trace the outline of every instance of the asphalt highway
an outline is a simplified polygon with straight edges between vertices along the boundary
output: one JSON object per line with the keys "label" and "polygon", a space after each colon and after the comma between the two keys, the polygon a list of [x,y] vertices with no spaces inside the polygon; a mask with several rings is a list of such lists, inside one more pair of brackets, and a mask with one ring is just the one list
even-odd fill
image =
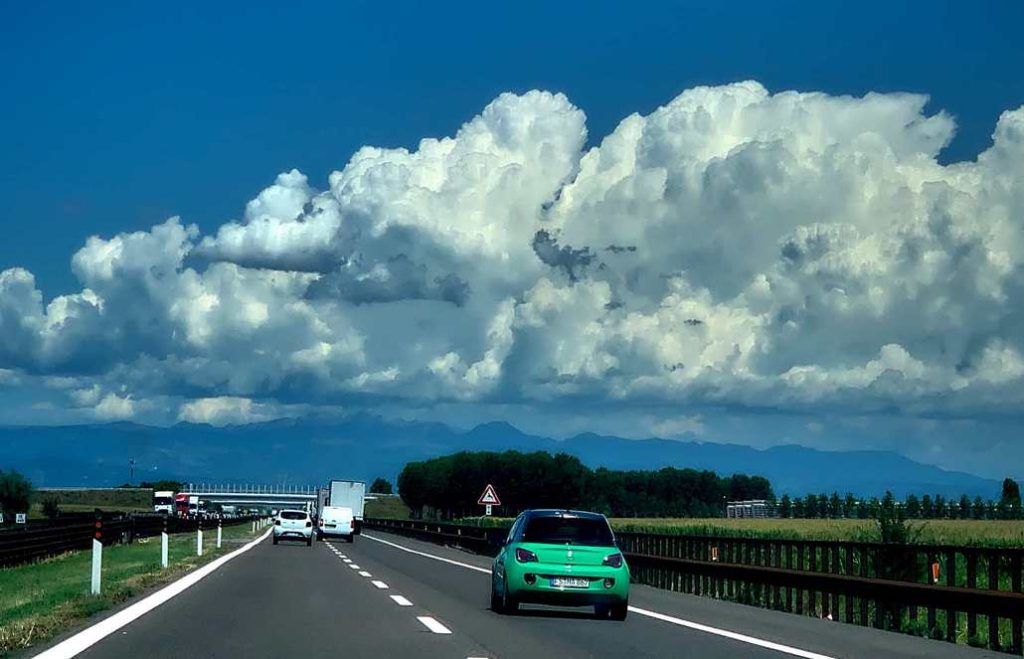
{"label": "asphalt highway", "polygon": [[862,657],[997,657],[1005,655],[929,640],[637,586],[631,590],[631,610],[625,622],[594,618],[589,610],[526,606],[518,616],[501,616],[489,610],[489,558],[384,533],[368,532],[353,543],[273,544],[268,540],[228,563],[188,589],[85,650],[80,656],[98,659],[206,657],[438,657],[462,659],[477,657],[682,657],[709,658]]}

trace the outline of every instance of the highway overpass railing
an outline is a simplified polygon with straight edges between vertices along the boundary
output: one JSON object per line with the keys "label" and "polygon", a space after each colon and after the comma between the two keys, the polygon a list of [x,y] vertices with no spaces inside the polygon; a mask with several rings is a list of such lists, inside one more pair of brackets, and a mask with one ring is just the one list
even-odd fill
{"label": "highway overpass railing", "polygon": [[[87,549],[91,547],[95,518],[92,514],[41,524],[34,524],[26,528],[0,531],[0,568],[29,562],[70,551]],[[103,541],[104,545],[130,543],[136,538],[156,536],[162,532],[165,519],[163,515],[118,515],[105,514],[103,518]],[[218,520],[181,519],[174,517],[166,517],[168,533],[195,531],[201,522],[206,529],[217,527]],[[223,526],[245,523],[250,523],[251,517],[219,520]]]}
{"label": "highway overpass railing", "polygon": [[[624,532],[615,534],[635,582],[664,589],[734,601],[777,610],[977,646],[1021,655],[1024,651],[1024,595],[1022,591],[1024,547],[993,548],[968,546],[744,538]],[[494,556],[506,536],[507,528],[425,521],[366,518],[363,529],[379,529]]]}

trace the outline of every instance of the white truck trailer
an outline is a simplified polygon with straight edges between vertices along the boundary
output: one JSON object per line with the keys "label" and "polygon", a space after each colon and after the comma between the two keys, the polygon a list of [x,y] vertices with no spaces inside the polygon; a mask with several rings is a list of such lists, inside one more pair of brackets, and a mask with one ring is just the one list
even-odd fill
{"label": "white truck trailer", "polygon": [[328,487],[327,505],[334,507],[347,507],[352,509],[354,521],[354,531],[356,535],[360,533],[364,510],[366,487],[365,481],[341,480],[331,480]]}

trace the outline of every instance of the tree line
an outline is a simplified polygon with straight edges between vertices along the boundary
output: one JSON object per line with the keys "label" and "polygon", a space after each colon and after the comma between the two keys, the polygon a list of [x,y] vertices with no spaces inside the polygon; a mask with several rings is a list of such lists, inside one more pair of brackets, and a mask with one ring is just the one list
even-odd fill
{"label": "tree line", "polygon": [[484,511],[477,501],[486,484],[493,484],[503,504],[498,512],[503,516],[513,516],[528,508],[566,508],[592,510],[616,517],[722,517],[726,500],[768,499],[773,495],[770,483],[764,477],[739,474],[723,477],[712,471],[666,468],[655,471],[619,471],[600,468],[592,470],[572,455],[543,453],[506,452],[465,452],[407,464],[398,477],[398,493],[416,515],[450,519],[479,515]]}
{"label": "tree line", "polygon": [[1008,478],[1003,481],[1001,497],[997,500],[986,500],[979,496],[971,498],[964,494],[957,498],[948,499],[940,494],[919,496],[915,494],[908,494],[903,501],[896,501],[892,494],[887,492],[883,498],[858,499],[850,492],[841,497],[838,492],[792,498],[787,494],[774,503],[777,516],[784,518],[830,519],[853,518],[860,519],[877,518],[882,507],[890,504],[901,511],[902,516],[908,519],[950,519],[1005,520],[1024,519],[1019,486],[1013,479]]}

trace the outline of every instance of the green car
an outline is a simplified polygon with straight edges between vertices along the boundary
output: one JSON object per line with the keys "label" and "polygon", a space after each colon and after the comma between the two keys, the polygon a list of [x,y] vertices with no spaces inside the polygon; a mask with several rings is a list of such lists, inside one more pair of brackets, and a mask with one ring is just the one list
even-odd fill
{"label": "green car", "polygon": [[522,602],[566,606],[593,606],[598,616],[621,620],[627,617],[630,574],[606,518],[596,513],[562,510],[530,510],[521,514],[515,521],[492,567],[491,608],[498,613],[515,614]]}

